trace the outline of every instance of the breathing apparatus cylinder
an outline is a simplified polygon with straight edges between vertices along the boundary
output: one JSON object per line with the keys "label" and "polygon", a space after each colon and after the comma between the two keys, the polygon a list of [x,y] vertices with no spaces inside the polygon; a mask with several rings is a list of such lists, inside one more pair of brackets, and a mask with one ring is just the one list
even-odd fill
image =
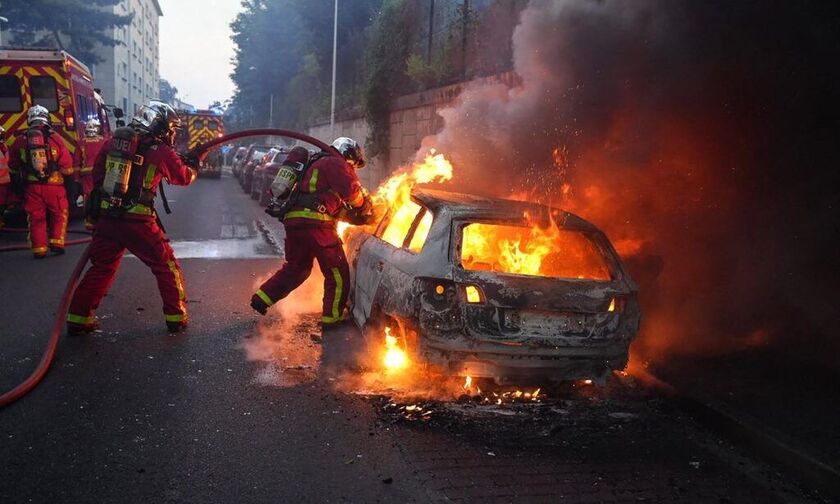
{"label": "breathing apparatus cylinder", "polygon": [[111,148],[106,157],[105,175],[101,190],[110,198],[122,198],[128,191],[132,168],[137,160],[135,158],[139,142],[139,135],[135,130],[129,127],[118,128],[114,133],[111,144]]}
{"label": "breathing apparatus cylinder", "polygon": [[27,147],[31,170],[36,177],[40,180],[45,180],[49,175],[48,171],[49,159],[47,149],[47,138],[43,130],[39,128],[34,127],[27,130]]}

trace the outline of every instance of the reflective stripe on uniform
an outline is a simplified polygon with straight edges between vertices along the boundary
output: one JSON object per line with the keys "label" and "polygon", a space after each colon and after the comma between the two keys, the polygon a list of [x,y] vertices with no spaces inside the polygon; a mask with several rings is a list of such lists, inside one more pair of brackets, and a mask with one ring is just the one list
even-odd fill
{"label": "reflective stripe on uniform", "polygon": [[328,318],[336,320],[327,321],[327,323],[334,322],[341,318],[340,307],[340,302],[343,292],[343,281],[340,270],[336,267],[332,267],[331,270],[336,283],[332,307],[332,317]]}
{"label": "reflective stripe on uniform", "polygon": [[345,318],[341,316],[335,317],[322,316],[321,322],[324,324],[332,324],[343,321],[344,319]]}
{"label": "reflective stripe on uniform", "polygon": [[87,317],[70,313],[68,313],[66,319],[67,322],[77,324],[83,325],[87,325],[92,324],[94,320],[94,316],[87,316]]}
{"label": "reflective stripe on uniform", "polygon": [[[128,213],[151,216],[155,214],[153,208],[138,204],[130,207],[125,211]],[[110,201],[102,201],[100,205],[101,209],[107,210],[111,208]]]}
{"label": "reflective stripe on uniform", "polygon": [[166,261],[170,271],[173,275],[178,293],[179,299],[178,306],[182,313],[186,313],[185,300],[186,298],[183,277],[177,263],[174,261]]}
{"label": "reflective stripe on uniform", "polygon": [[185,314],[165,314],[165,321],[168,322],[181,322],[187,319]]}
{"label": "reflective stripe on uniform", "polygon": [[269,306],[273,305],[274,303],[270,297],[262,290],[260,288],[255,294]]}
{"label": "reflective stripe on uniform", "polygon": [[296,210],[288,212],[285,216],[284,220],[287,220],[291,218],[299,218],[310,219],[328,222],[332,222],[334,220],[333,217],[327,214],[317,212],[307,209],[302,210]]}
{"label": "reflective stripe on uniform", "polygon": [[144,179],[143,186],[144,189],[151,189],[154,178],[157,168],[155,164],[150,164],[147,168],[146,174]]}
{"label": "reflective stripe on uniform", "polygon": [[33,253],[38,254],[46,253],[48,251],[48,247],[33,247],[32,249]]}
{"label": "reflective stripe on uniform", "polygon": [[309,185],[309,193],[315,193],[317,188],[317,184],[319,176],[319,169],[315,168],[310,178]]}

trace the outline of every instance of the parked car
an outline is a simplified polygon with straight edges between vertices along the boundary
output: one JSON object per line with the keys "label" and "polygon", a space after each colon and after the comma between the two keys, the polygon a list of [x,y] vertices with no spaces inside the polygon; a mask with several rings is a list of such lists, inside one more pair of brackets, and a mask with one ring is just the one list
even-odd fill
{"label": "parked car", "polygon": [[232,172],[235,177],[238,177],[242,163],[247,155],[248,147],[236,147],[236,151],[232,158],[231,165]]}
{"label": "parked car", "polygon": [[264,162],[255,169],[252,177],[251,192],[252,199],[258,200],[260,205],[267,206],[271,199],[270,187],[282,163],[286,159],[287,151],[285,148],[277,147],[269,151],[264,158]]}
{"label": "parked car", "polygon": [[251,151],[243,164],[238,177],[241,186],[244,192],[249,193],[252,173],[257,164],[261,163],[264,156],[272,147],[259,146]]}
{"label": "parked car", "polygon": [[259,150],[262,152],[258,155],[261,156],[271,148],[272,146],[256,144],[250,144],[246,149],[244,155],[240,158],[239,162],[234,165],[233,170],[234,176],[241,180],[241,176],[245,165],[255,157],[254,151]]}
{"label": "parked car", "polygon": [[[355,275],[352,316],[368,338],[382,338],[385,326],[400,332],[401,343],[415,361],[435,366],[447,374],[491,379],[500,384],[604,378],[609,372],[626,366],[630,344],[636,335],[641,320],[636,287],[606,236],[592,224],[573,214],[534,203],[478,197],[441,191],[415,189],[405,206],[388,210],[373,234],[359,233],[348,241],[348,253]],[[535,240],[538,235],[545,254],[536,270],[523,271],[512,269],[532,264],[506,264],[503,256],[529,250],[527,240]]]}

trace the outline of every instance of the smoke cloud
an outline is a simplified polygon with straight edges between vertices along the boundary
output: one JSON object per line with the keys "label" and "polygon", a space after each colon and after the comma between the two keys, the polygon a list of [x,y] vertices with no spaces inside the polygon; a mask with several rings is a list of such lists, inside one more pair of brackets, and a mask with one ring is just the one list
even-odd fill
{"label": "smoke cloud", "polygon": [[809,349],[812,356],[832,355],[836,348],[838,264],[838,172],[834,154],[838,127],[838,7],[829,3],[805,2],[650,0],[531,0],[513,34],[515,72],[522,78],[521,86],[483,85],[464,90],[457,105],[440,112],[446,123],[441,133],[425,138],[418,159],[434,147],[452,160],[455,170],[453,189],[504,197],[525,192],[543,202],[571,210],[601,227],[616,245],[641,288],[643,328],[635,348],[654,358],[677,352],[718,352],[760,345],[798,343],[792,348]]}

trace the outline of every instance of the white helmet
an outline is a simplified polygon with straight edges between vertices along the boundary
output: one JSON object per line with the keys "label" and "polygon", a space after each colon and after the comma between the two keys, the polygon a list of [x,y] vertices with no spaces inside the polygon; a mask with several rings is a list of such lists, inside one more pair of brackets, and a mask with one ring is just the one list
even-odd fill
{"label": "white helmet", "polygon": [[85,136],[90,137],[100,136],[102,130],[101,125],[98,119],[92,119],[87,122],[85,129]]}
{"label": "white helmet", "polygon": [[366,164],[366,159],[363,147],[359,143],[352,139],[347,137],[340,137],[335,139],[332,145],[345,159],[354,169],[362,169]]}
{"label": "white helmet", "polygon": [[27,117],[27,123],[29,127],[38,126],[48,126],[50,123],[50,115],[48,110],[44,107],[40,105],[34,105],[28,110]]}

